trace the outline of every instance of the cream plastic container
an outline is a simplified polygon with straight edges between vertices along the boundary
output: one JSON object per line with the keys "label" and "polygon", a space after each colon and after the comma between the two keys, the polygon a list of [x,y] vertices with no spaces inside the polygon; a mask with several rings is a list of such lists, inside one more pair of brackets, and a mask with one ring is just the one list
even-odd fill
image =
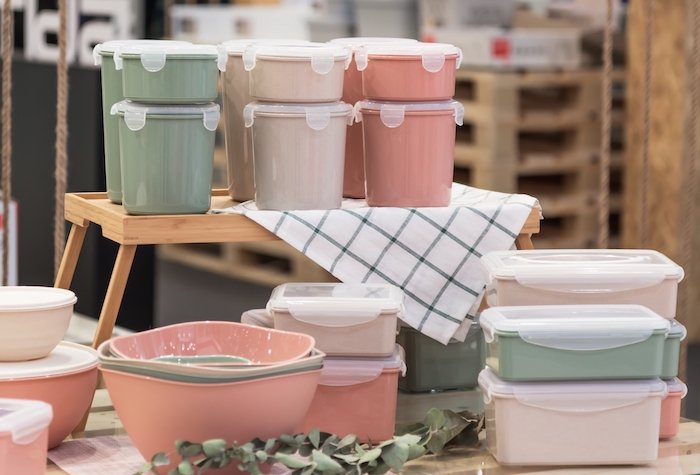
{"label": "cream plastic container", "polygon": [[687,386],[677,378],[666,381],[664,381],[667,387],[668,393],[667,397],[663,400],[661,408],[661,419],[659,437],[661,439],[666,439],[674,437],[678,434],[681,414],[681,400],[688,394]]}
{"label": "cream plastic container", "polygon": [[395,345],[393,354],[386,358],[369,359],[351,358],[325,358],[324,365],[314,399],[298,431],[308,434],[313,428],[342,437],[353,433],[362,441],[372,440],[373,443],[391,439],[394,433],[397,397],[398,379],[400,374],[405,375],[406,369],[404,362],[403,350],[399,345]]}
{"label": "cream plastic container", "polygon": [[250,72],[249,82],[250,88],[250,96],[259,101],[304,103],[329,102],[339,101],[343,94],[343,83],[344,71],[348,68],[350,61],[350,51],[343,46],[325,43],[310,43],[302,45],[276,45],[254,44],[245,49],[242,57],[245,69]]}
{"label": "cream plastic container", "polygon": [[456,71],[461,65],[462,51],[454,45],[437,43],[419,43],[417,44],[388,45],[376,44],[358,49],[355,53],[355,60],[358,70],[362,71],[363,93],[367,99],[386,101],[439,101],[451,99],[455,94],[455,81]]}
{"label": "cream plastic container", "polygon": [[256,44],[289,45],[302,45],[309,42],[304,40],[251,40],[247,39],[227,41],[217,47],[219,53],[218,64],[219,69],[222,73],[222,90],[228,184],[229,197],[237,201],[245,201],[254,199],[254,176],[252,131],[245,127],[243,116],[244,107],[255,100],[250,96],[249,73],[245,69],[242,57],[243,53],[247,47]]}
{"label": "cream plastic container", "polygon": [[661,379],[604,382],[506,383],[488,368],[479,375],[479,384],[484,396],[485,408],[486,441],[490,452],[501,465],[598,465],[643,464],[656,460],[658,449],[658,435],[662,401],[667,393],[666,385]]}
{"label": "cream plastic container", "polygon": [[432,207],[447,206],[450,202],[454,168],[455,124],[463,125],[464,107],[457,101],[414,103],[383,102],[366,100],[355,104],[356,120],[362,122],[366,181],[366,198],[368,206],[387,207]]}
{"label": "cream plastic container", "polygon": [[0,473],[9,475],[13,474],[22,475],[44,475],[46,471],[46,463],[48,440],[48,427],[53,417],[53,411],[51,405],[41,401],[16,399],[0,399]]}
{"label": "cream plastic container", "polygon": [[353,120],[352,106],[341,102],[329,104],[274,104],[255,102],[244,107],[245,127],[252,127],[254,151],[255,201],[259,210],[275,210],[338,209],[342,203],[343,170],[346,130]]}
{"label": "cream plastic container", "polygon": [[404,312],[404,295],[402,289],[389,284],[302,283],[292,283],[279,286],[274,289],[266,308],[274,319],[275,329],[308,334],[315,338],[317,348],[331,356],[372,357],[387,357],[393,354],[396,340],[397,320]]}
{"label": "cream plastic container", "polygon": [[485,272],[487,303],[491,306],[600,304],[635,304],[644,306],[667,319],[675,318],[678,283],[684,278],[683,269],[661,253],[649,250],[535,250],[531,251],[495,251],[487,254],[480,259]]}

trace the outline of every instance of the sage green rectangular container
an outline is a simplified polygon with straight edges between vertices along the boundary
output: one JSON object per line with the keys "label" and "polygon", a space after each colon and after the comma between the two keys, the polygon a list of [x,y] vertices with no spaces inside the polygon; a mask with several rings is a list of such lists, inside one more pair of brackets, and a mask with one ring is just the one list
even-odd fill
{"label": "sage green rectangular container", "polygon": [[663,368],[662,369],[661,379],[668,380],[678,376],[680,345],[682,340],[686,337],[687,333],[686,328],[681,324],[675,320],[671,320],[670,330],[664,344]]}

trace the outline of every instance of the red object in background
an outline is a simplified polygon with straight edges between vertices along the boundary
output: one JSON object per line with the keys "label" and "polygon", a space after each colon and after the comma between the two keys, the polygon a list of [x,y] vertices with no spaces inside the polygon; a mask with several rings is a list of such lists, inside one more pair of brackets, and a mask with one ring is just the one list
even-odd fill
{"label": "red object in background", "polygon": [[495,38],[492,43],[492,54],[495,58],[499,59],[506,60],[510,59],[511,55],[511,44],[509,39],[505,38]]}
{"label": "red object in background", "polygon": [[427,33],[424,33],[422,36],[421,41],[427,43],[435,43],[436,41],[435,37],[431,34]]}

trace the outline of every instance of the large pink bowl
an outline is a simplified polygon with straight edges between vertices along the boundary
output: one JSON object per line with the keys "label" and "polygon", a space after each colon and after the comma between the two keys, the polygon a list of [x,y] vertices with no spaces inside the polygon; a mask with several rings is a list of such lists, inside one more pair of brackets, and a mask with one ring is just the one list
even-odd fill
{"label": "large pink bowl", "polygon": [[[115,409],[133,443],[147,461],[158,452],[173,453],[177,439],[199,442],[216,438],[224,438],[229,446],[235,441],[242,445],[258,437],[264,440],[284,434],[294,434],[309,408],[315,394],[321,370],[311,371],[233,383],[199,385],[161,380],[102,368],[102,374]],[[217,475],[238,474],[237,464],[233,463],[224,469],[215,471]],[[179,460],[177,456],[172,456],[172,466],[161,469],[161,473],[167,473]]]}
{"label": "large pink bowl", "polygon": [[315,344],[314,338],[306,335],[247,325],[233,322],[203,321],[177,324],[115,338],[110,343],[111,351],[122,358],[147,360],[164,356],[195,356],[228,355],[246,358],[256,364],[277,364],[300,359],[309,355]]}

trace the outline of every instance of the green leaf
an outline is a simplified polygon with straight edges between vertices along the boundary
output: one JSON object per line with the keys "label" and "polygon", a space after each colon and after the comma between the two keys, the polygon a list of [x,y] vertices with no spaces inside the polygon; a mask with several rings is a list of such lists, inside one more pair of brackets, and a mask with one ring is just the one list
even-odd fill
{"label": "green leaf", "polygon": [[388,464],[381,462],[383,463],[380,463],[375,467],[368,471],[368,475],[382,475],[386,473],[390,470],[390,468]]}
{"label": "green leaf", "polygon": [[308,443],[304,443],[300,448],[299,446],[298,454],[303,457],[309,457],[314,449],[310,442],[306,442]]}
{"label": "green leaf", "polygon": [[357,437],[354,435],[350,434],[341,439],[337,446],[337,449],[341,449],[347,446],[351,446],[353,444],[357,441]]}
{"label": "green leaf", "polygon": [[277,441],[277,439],[273,438],[270,439],[269,438],[265,444],[264,449],[265,453],[266,452],[269,454],[272,448],[273,448]]}
{"label": "green leaf", "polygon": [[374,448],[373,445],[372,441],[368,436],[367,440],[367,444],[369,449],[373,449]]}
{"label": "green leaf", "polygon": [[156,454],[152,457],[151,462],[154,466],[162,466],[169,465],[171,462],[169,456],[162,452]]}
{"label": "green leaf", "polygon": [[438,453],[445,445],[448,439],[448,433],[444,430],[440,430],[433,433],[432,437],[428,441],[426,445],[427,449],[432,453]]}
{"label": "green leaf", "polygon": [[355,451],[359,456],[363,456],[365,453],[365,451],[358,442],[355,445]]}
{"label": "green leaf", "polygon": [[360,458],[359,462],[360,464],[375,461],[378,457],[382,455],[382,449],[376,448],[365,452]]}
{"label": "green leaf", "polygon": [[199,469],[197,472],[198,475],[202,475],[206,472],[211,468],[213,461],[213,459],[201,459],[200,461],[204,462],[200,466],[199,464]]}
{"label": "green leaf", "polygon": [[183,475],[195,475],[194,469],[191,464],[188,460],[183,460],[178,466],[177,468],[180,474]]}
{"label": "green leaf", "polygon": [[407,435],[399,436],[394,436],[393,440],[396,442],[401,442],[410,445],[418,444],[421,440],[421,436],[416,435],[412,434],[405,434]]}
{"label": "green leaf", "polygon": [[338,453],[332,455],[334,457],[343,461],[351,464],[357,462],[361,458],[355,455],[343,454],[336,454]]}
{"label": "green leaf", "polygon": [[312,465],[308,467],[301,472],[301,475],[311,475],[315,472],[317,467],[316,468],[315,464],[312,464]]}
{"label": "green leaf", "polygon": [[259,460],[263,462],[267,461],[268,456],[266,452],[261,450],[258,450],[255,454],[258,459]]}
{"label": "green leaf", "polygon": [[398,436],[424,429],[426,428],[426,425],[422,423],[415,423],[408,425],[399,425],[396,429],[394,434]]}
{"label": "green leaf", "polygon": [[429,411],[424,420],[424,424],[431,427],[434,431],[443,427],[446,421],[445,415],[439,410],[434,408]]}
{"label": "green leaf", "polygon": [[389,467],[395,471],[399,471],[409,458],[409,446],[406,442],[396,441],[394,443],[383,448],[381,453],[382,459]]}
{"label": "green leaf", "polygon": [[296,440],[294,437],[285,434],[285,435],[280,436],[280,441],[285,444],[294,446],[295,444],[296,446]]}
{"label": "green leaf", "polygon": [[183,458],[190,458],[198,456],[203,454],[202,449],[202,444],[195,444],[184,441],[178,449],[178,454]]}
{"label": "green leaf", "polygon": [[306,440],[306,436],[303,434],[297,434],[295,437],[295,441],[298,446],[302,445]]}
{"label": "green leaf", "polygon": [[424,446],[418,445],[411,445],[409,446],[409,450],[408,461],[413,460],[418,458],[425,454],[427,450]]}
{"label": "green leaf", "polygon": [[338,475],[344,472],[343,467],[329,456],[318,450],[313,450],[310,460],[316,463],[317,469],[323,472],[323,475]]}
{"label": "green leaf", "polygon": [[206,441],[202,444],[202,448],[204,453],[207,457],[215,457],[220,455],[226,448],[226,441],[222,439],[215,439]]}
{"label": "green leaf", "polygon": [[320,437],[320,431],[317,427],[309,433],[308,438],[311,443],[315,449],[319,449]]}
{"label": "green leaf", "polygon": [[153,464],[152,463],[148,463],[144,465],[136,472],[132,475],[142,475],[146,473],[147,472],[156,473],[158,472],[154,472],[155,468]]}
{"label": "green leaf", "polygon": [[274,455],[274,459],[278,462],[281,463],[291,469],[303,468],[308,466],[312,463],[290,456],[290,455],[278,453]]}

